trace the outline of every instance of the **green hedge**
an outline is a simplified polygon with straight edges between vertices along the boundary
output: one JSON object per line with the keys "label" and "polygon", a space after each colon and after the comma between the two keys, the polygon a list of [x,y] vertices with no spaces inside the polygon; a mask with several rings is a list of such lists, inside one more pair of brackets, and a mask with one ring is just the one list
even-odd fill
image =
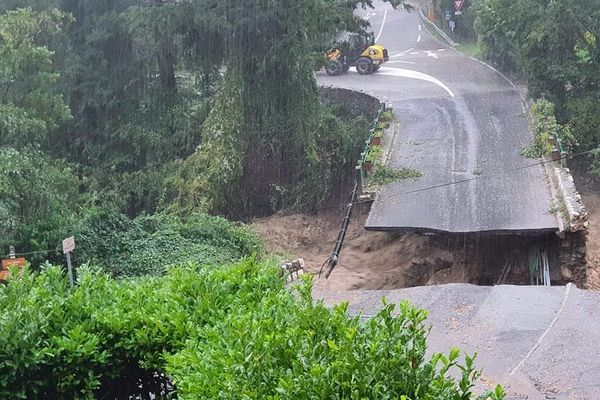
{"label": "green hedge", "polygon": [[[448,357],[436,353],[430,360],[425,357],[427,329],[424,324],[426,313],[402,302],[398,308],[388,305],[377,315],[367,321],[348,316],[344,305],[331,310],[312,300],[310,283],[303,284],[296,295],[284,287],[276,266],[249,260],[228,267],[212,268],[173,268],[163,277],[150,277],[133,280],[115,280],[104,274],[83,268],[77,287],[71,290],[60,267],[47,266],[37,275],[26,273],[0,289],[0,399],[75,399],[126,398],[134,393],[122,391],[129,381],[138,394],[153,391],[161,398],[173,398],[168,392],[177,387],[177,397],[184,399],[469,399],[472,381],[477,375],[468,356],[464,366],[457,366],[458,350],[453,350]],[[448,370],[459,368],[463,379],[457,380],[445,377]],[[487,394],[481,398],[503,399],[502,389],[498,388],[495,394]],[[162,379],[162,385],[152,386],[150,381]]]}
{"label": "green hedge", "polygon": [[140,216],[132,220],[126,216],[106,208],[92,208],[87,210],[75,233],[77,244],[76,257],[80,263],[92,262],[117,277],[132,277],[144,275],[162,275],[168,266],[191,263],[217,265],[234,262],[260,251],[261,246],[257,237],[244,225],[232,223],[223,218],[197,213],[182,217],[174,214],[162,213]]}
{"label": "green hedge", "polygon": [[557,123],[555,115],[555,107],[550,101],[543,99],[538,99],[532,104],[531,111],[531,129],[533,136],[533,140],[531,144],[522,151],[522,154],[530,158],[539,158],[545,156],[549,156],[555,147],[550,143],[550,139],[553,138],[559,141],[563,150],[568,152],[576,143],[576,142],[571,130],[568,125],[561,126]]}

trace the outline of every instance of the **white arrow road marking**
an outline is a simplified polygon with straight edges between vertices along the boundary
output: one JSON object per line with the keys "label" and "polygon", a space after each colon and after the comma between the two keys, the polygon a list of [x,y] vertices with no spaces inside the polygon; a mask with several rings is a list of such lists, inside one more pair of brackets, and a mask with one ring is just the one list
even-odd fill
{"label": "white arrow road marking", "polygon": [[418,24],[418,30],[421,31],[422,31],[422,25],[420,24]]}
{"label": "white arrow road marking", "polygon": [[384,75],[393,76],[412,79],[416,79],[426,81],[434,84],[438,86],[447,92],[451,97],[455,97],[455,95],[444,83],[437,79],[431,76],[417,71],[398,68],[391,68],[381,67],[379,71],[375,75]]}
{"label": "white arrow road marking", "polygon": [[436,50],[439,52],[447,51],[446,50],[445,48],[444,48]]}
{"label": "white arrow road marking", "polygon": [[409,49],[394,55],[390,56],[392,58],[400,57],[400,56],[404,55],[409,52],[413,50],[415,48],[411,48]]}
{"label": "white arrow road marking", "polygon": [[377,36],[376,35],[375,42],[377,42],[378,41],[383,31],[384,26],[386,21],[387,15],[388,10],[386,9],[384,12],[384,14],[383,21],[382,21],[380,29]]}
{"label": "white arrow road marking", "polygon": [[427,51],[427,55],[428,57],[432,57],[436,59],[438,59],[438,55],[436,54],[432,51]]}
{"label": "white arrow road marking", "polygon": [[418,35],[417,39],[417,43],[419,43],[421,40],[421,35]]}

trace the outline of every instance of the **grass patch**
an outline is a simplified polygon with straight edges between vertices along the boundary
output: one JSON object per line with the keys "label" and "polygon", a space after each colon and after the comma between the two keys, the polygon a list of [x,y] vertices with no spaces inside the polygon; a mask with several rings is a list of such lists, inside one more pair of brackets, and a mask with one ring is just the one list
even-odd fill
{"label": "grass patch", "polygon": [[456,49],[466,55],[469,56],[477,58],[481,58],[481,54],[482,54],[480,46],[476,43],[460,43],[460,44],[456,46]]}
{"label": "grass patch", "polygon": [[[446,32],[458,45],[454,48],[465,55],[477,58],[482,58],[482,52],[480,46],[476,43],[458,43],[456,39]],[[429,33],[435,38],[439,41],[444,44],[448,44],[446,40],[429,24],[425,23],[424,25]]]}
{"label": "grass patch", "polygon": [[385,185],[403,180],[420,178],[423,174],[421,172],[411,168],[403,167],[397,169],[386,166],[378,166],[374,171],[372,175],[370,176],[369,181],[370,185],[379,186]]}

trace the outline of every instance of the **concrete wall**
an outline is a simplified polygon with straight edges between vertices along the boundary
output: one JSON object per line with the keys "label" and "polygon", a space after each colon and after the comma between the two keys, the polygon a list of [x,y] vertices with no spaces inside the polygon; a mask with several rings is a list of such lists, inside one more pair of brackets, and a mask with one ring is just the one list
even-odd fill
{"label": "concrete wall", "polygon": [[554,174],[550,176],[551,182],[555,183],[558,195],[558,203],[560,206],[560,210],[558,214],[559,223],[563,227],[559,234],[561,238],[561,246],[559,251],[560,271],[562,279],[566,282],[573,282],[578,288],[587,288],[587,269],[586,240],[588,232],[588,215],[579,193],[578,192],[569,169],[559,164],[552,166]]}
{"label": "concrete wall", "polygon": [[354,116],[363,116],[368,119],[374,119],[378,110],[381,108],[382,104],[378,99],[362,92],[347,89],[330,87],[320,87],[319,92],[320,98],[322,102],[332,102],[341,104],[345,111]]}
{"label": "concrete wall", "polygon": [[564,282],[571,282],[581,289],[588,289],[587,277],[586,246],[587,230],[583,231],[565,232],[561,240],[561,246],[559,250],[560,273],[561,277]]}

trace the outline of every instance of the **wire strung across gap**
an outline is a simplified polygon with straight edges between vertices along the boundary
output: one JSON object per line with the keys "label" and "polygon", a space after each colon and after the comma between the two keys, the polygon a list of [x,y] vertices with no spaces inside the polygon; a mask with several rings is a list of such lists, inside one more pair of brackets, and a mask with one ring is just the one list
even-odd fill
{"label": "wire strung across gap", "polygon": [[[55,252],[59,252],[55,249],[51,249],[49,250],[41,250],[28,252],[18,253],[14,253],[14,256],[21,256],[37,254]],[[5,254],[7,255],[0,255],[0,258],[6,258],[12,256],[9,254]]]}
{"label": "wire strung across gap", "polygon": [[524,170],[534,167],[544,165],[553,162],[576,157],[588,154],[597,150],[595,149],[574,154],[569,156],[561,157],[556,160],[546,160],[510,169],[493,174],[482,175],[451,182],[431,186],[399,193],[391,196],[379,202],[385,202],[404,195],[412,194],[435,189],[482,179],[498,177],[508,175],[513,172]]}

